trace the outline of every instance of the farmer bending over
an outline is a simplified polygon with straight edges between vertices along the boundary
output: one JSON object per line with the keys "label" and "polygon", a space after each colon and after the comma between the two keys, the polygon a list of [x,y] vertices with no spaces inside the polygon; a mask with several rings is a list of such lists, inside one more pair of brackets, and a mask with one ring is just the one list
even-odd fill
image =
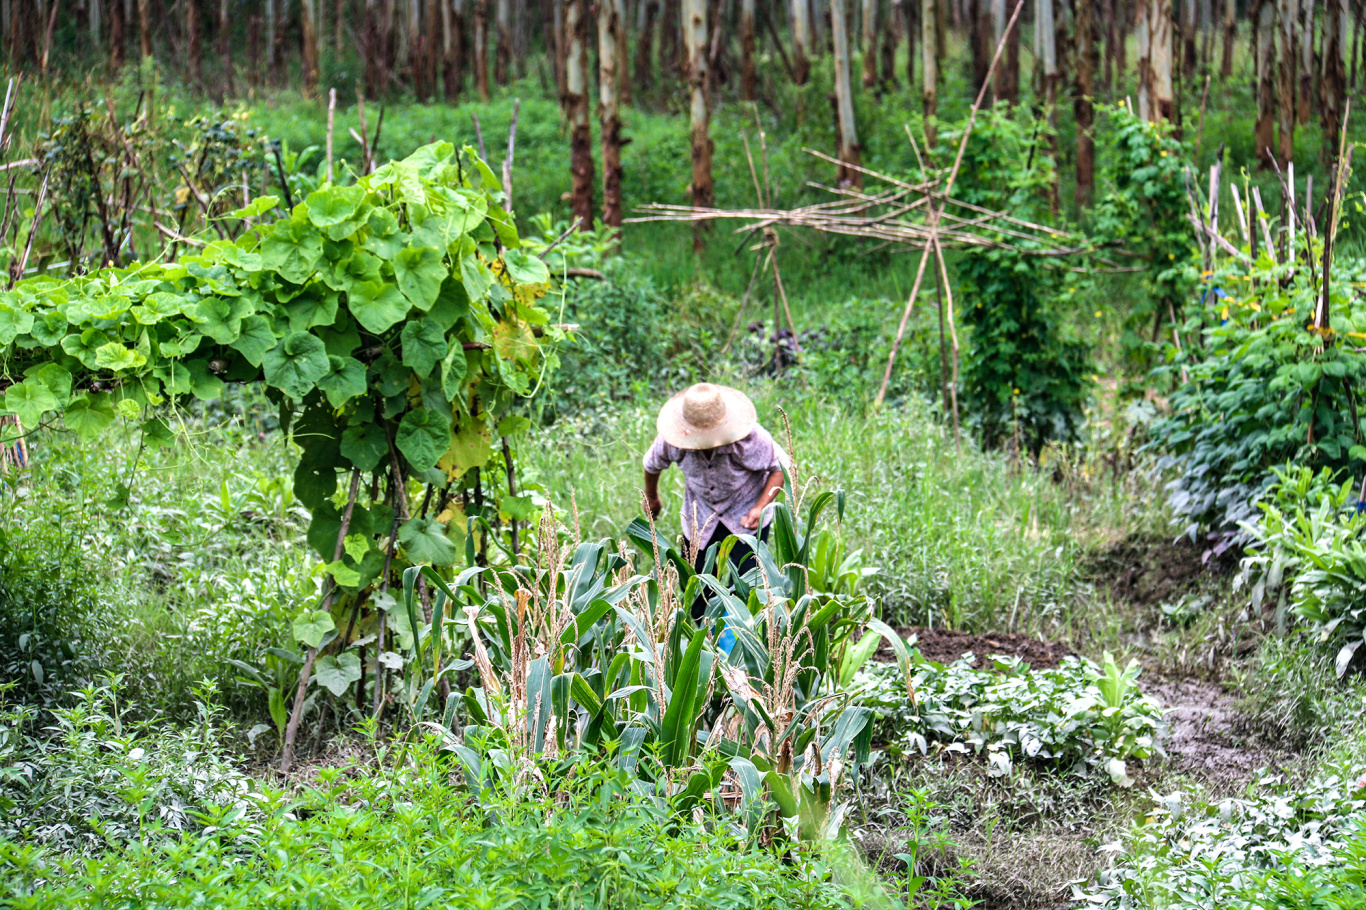
{"label": "farmer bending over", "polygon": [[[658,435],[644,458],[645,505],[651,517],[657,517],[662,508],[658,490],[658,477],[670,464],[678,464],[685,479],[685,492],[680,514],[685,542],[685,553],[692,553],[694,567],[700,572],[708,549],[731,535],[756,534],[771,516],[764,514],[783,484],[782,466],[788,464],[788,456],[768,432],[757,422],[755,405],[738,389],[701,382],[672,397],[661,409],[657,423]],[[730,553],[730,563],[742,573],[753,565],[753,549],[739,540]],[[691,606],[694,619],[700,620],[705,606],[700,598]]]}

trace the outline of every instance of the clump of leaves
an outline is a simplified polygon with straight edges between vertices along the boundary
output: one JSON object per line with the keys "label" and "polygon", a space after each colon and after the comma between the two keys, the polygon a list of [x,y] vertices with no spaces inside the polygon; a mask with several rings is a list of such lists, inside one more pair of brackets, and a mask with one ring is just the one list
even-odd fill
{"label": "clump of leaves", "polygon": [[897,752],[927,754],[932,750],[975,754],[986,758],[991,776],[1010,776],[1016,762],[1028,761],[1079,774],[1103,773],[1119,786],[1132,786],[1127,761],[1162,755],[1160,739],[1165,728],[1160,706],[1137,689],[1138,665],[1132,661],[1123,669],[1106,653],[1102,667],[1081,658],[1066,658],[1058,668],[1034,670],[1017,658],[995,657],[988,668],[974,669],[969,655],[946,667],[923,659],[916,653],[909,698],[902,670],[874,664],[854,679],[855,696],[878,711],[889,746]]}

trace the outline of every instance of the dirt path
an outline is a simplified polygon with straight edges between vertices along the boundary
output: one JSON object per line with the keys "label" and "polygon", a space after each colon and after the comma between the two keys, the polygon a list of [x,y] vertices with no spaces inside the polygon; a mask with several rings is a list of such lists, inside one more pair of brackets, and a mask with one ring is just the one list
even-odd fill
{"label": "dirt path", "polygon": [[1171,770],[1198,778],[1217,791],[1231,792],[1239,790],[1263,768],[1275,767],[1284,755],[1234,733],[1235,707],[1236,699],[1217,684],[1189,677],[1156,679],[1143,686],[1144,691],[1164,705],[1171,733],[1166,746],[1171,763]]}

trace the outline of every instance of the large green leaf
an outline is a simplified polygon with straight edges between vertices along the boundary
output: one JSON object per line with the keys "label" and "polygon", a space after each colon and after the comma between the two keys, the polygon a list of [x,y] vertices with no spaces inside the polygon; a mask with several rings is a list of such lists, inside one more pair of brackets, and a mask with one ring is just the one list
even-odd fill
{"label": "large green leaf", "polygon": [[40,381],[31,378],[22,382],[12,385],[5,391],[4,402],[5,409],[17,415],[24,426],[28,428],[37,427],[44,413],[57,409],[59,405],[58,399],[48,387]]}
{"label": "large green leaf", "polygon": [[388,454],[388,445],[384,430],[379,424],[368,422],[349,425],[342,435],[340,451],[342,455],[364,472],[372,472]]}
{"label": "large green leaf", "polygon": [[296,617],[292,625],[292,631],[297,641],[311,648],[318,648],[327,634],[337,628],[332,617],[328,612],[319,610],[306,612]]}
{"label": "large green leaf", "polygon": [[437,566],[449,566],[455,563],[457,552],[456,545],[445,535],[445,528],[433,518],[424,518],[418,517],[405,522],[399,530],[399,540],[412,563],[417,564],[429,564]]}
{"label": "large green leaf", "polygon": [[394,270],[399,288],[413,305],[424,311],[428,310],[436,300],[441,290],[442,283],[449,272],[441,251],[427,247],[411,247],[400,251],[394,259]]}
{"label": "large green leaf", "polygon": [[351,399],[366,394],[366,370],[363,364],[351,357],[342,357],[330,356],[328,359],[330,366],[329,372],[317,381],[317,387],[324,392],[333,407],[340,407]]}
{"label": "large green leaf", "polygon": [[410,307],[409,303],[396,286],[378,281],[355,282],[348,292],[348,308],[362,327],[375,334],[382,333],[404,319]]}
{"label": "large green leaf", "polygon": [[277,339],[268,320],[261,315],[251,315],[242,320],[239,336],[231,343],[231,347],[239,351],[253,367],[262,366],[265,354],[278,343]]}
{"label": "large green leaf", "polygon": [[322,257],[322,237],[316,228],[306,221],[292,220],[279,222],[262,241],[260,251],[264,267],[276,271],[283,279],[298,285],[303,285],[312,277]]}
{"label": "large green leaf", "polygon": [[422,378],[426,378],[431,372],[433,367],[447,355],[448,347],[444,333],[438,325],[430,319],[425,318],[419,321],[410,321],[405,325],[401,334],[402,348],[402,363],[410,367]]}
{"label": "large green leaf", "polygon": [[396,445],[415,471],[420,473],[435,467],[438,461],[450,446],[451,434],[449,421],[426,409],[416,409],[408,412],[403,417],[396,435]]}
{"label": "large green leaf", "polygon": [[515,282],[522,284],[541,284],[548,283],[550,279],[549,271],[545,263],[537,257],[532,256],[521,250],[506,250],[503,255],[503,260],[506,266],[509,277]]}
{"label": "large green leaf", "polygon": [[146,357],[118,342],[110,342],[99,347],[94,353],[95,367],[99,369],[120,372],[136,369],[146,363]]}
{"label": "large green leaf", "polygon": [[365,189],[358,185],[341,187],[329,186],[315,191],[308,196],[306,202],[310,222],[321,228],[325,228],[341,224],[351,219],[356,213],[365,196]]}
{"label": "large green leaf", "polygon": [[296,332],[286,337],[264,357],[265,378],[268,384],[281,390],[295,400],[301,400],[316,387],[318,380],[329,373],[331,366],[323,342],[315,336],[302,332]]}
{"label": "large green leaf", "polygon": [[64,402],[70,397],[73,385],[73,376],[67,369],[56,363],[49,362],[25,370],[26,379],[42,383],[58,400],[59,404]]}
{"label": "large green leaf", "polygon": [[314,677],[318,684],[326,688],[336,697],[341,697],[352,683],[361,679],[362,673],[359,657],[354,651],[346,651],[336,655],[328,655],[321,658],[315,664]]}
{"label": "large green leaf", "polygon": [[64,422],[80,439],[87,440],[95,437],[113,422],[116,416],[107,394],[77,396],[67,405],[64,412]]}
{"label": "large green leaf", "polygon": [[5,303],[0,303],[0,345],[10,345],[19,335],[29,333],[33,326],[34,318],[32,313]]}

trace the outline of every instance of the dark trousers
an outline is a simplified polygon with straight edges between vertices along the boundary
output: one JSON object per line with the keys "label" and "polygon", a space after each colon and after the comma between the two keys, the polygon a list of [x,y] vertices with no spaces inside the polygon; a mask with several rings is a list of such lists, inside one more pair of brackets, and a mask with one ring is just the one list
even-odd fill
{"label": "dark trousers", "polygon": [[[756,561],[752,548],[742,540],[737,539],[730,552],[728,561],[735,571],[742,574],[754,567]],[[718,546],[732,534],[718,520],[707,542],[697,548],[693,560],[694,570],[700,573],[704,567],[708,550],[713,546]],[[704,591],[696,597],[689,608],[693,619],[700,622],[705,614],[707,598]],[[760,539],[767,539],[767,530],[766,526],[759,534]],[[692,549],[691,542],[685,538],[685,553]],[[719,577],[719,565],[715,574]]]}

